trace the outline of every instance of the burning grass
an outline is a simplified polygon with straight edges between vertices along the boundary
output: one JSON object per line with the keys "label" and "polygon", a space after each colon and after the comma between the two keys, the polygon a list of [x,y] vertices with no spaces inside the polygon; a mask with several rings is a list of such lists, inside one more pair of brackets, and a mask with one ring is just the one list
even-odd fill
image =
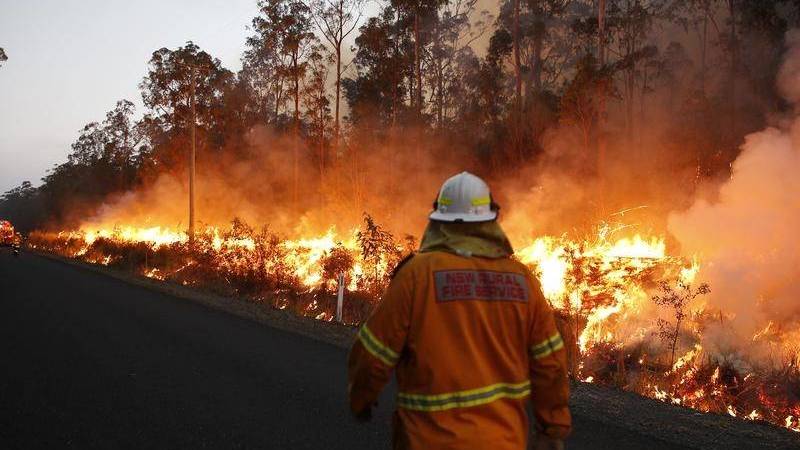
{"label": "burning grass", "polygon": [[[634,235],[615,239],[615,230],[605,224],[588,238],[577,240],[566,236],[537,238],[518,250],[516,257],[530,266],[541,281],[544,294],[558,314],[560,328],[567,344],[571,376],[582,381],[612,385],[672,404],[771,423],[800,433],[800,354],[793,339],[799,332],[771,324],[751,337],[750,346],[768,350],[769,357],[758,357],[742,345],[719,346],[716,337],[728,330],[731,318],[723,311],[710,309],[703,300],[712,288],[695,280],[701,267],[697,261],[667,255],[664,238]],[[365,214],[361,227],[339,235],[332,229],[318,236],[290,239],[267,227],[257,228],[235,219],[227,228],[206,227],[191,245],[185,233],[160,228],[86,227],[79,231],[55,233],[32,232],[27,243],[33,248],[150,277],[251,300],[318,320],[333,321],[338,277],[343,276],[347,292],[344,307],[344,322],[353,326],[363,321],[374,307],[389,279],[391,269],[417,246],[413,238],[398,239]]]}
{"label": "burning grass", "polygon": [[129,227],[118,227],[54,233],[32,232],[27,244],[32,248],[161,280],[199,288],[223,295],[242,297],[280,309],[289,309],[300,315],[328,321],[334,318],[338,274],[343,274],[348,291],[343,313],[343,322],[356,325],[367,317],[388,279],[389,267],[394,267],[408,249],[366,215],[364,229],[352,231],[345,239],[337,239],[333,229],[318,237],[291,240],[266,227],[257,229],[238,219],[233,221],[228,228],[208,227],[196,235],[191,245],[186,233],[168,230],[158,227],[137,229]]}

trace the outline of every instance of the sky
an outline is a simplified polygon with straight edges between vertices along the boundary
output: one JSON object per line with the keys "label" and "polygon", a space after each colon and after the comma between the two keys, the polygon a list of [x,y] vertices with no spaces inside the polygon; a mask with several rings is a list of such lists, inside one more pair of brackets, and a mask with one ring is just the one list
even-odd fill
{"label": "sky", "polygon": [[[147,64],[153,52],[163,47],[175,49],[190,40],[221,61],[224,67],[235,72],[241,68],[241,59],[252,18],[258,14],[257,0],[0,0],[0,44],[9,58],[0,68],[0,194],[28,180],[36,186],[51,167],[66,161],[70,146],[87,123],[103,120],[119,99],[128,99],[137,106],[138,116],[144,112],[138,86],[147,72]],[[478,0],[477,11],[496,13],[498,0]],[[375,0],[365,0],[364,19],[378,12],[380,2]],[[356,32],[345,45],[348,50]]]}
{"label": "sky", "polygon": [[132,100],[142,112],[138,85],[146,73],[151,53],[162,47],[175,48],[190,40],[222,61],[224,66],[235,71],[241,68],[240,58],[251,20],[257,13],[256,0],[0,0],[0,44],[9,58],[0,68],[0,194],[27,180],[37,186],[48,169],[64,161],[81,128],[89,122],[102,120],[120,98]]}

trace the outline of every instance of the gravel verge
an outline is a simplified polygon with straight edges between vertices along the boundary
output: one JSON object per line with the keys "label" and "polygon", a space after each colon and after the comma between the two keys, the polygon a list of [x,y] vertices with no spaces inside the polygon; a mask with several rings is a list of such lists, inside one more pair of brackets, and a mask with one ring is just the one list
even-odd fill
{"label": "gravel verge", "polygon": [[587,383],[575,383],[572,390],[571,408],[574,415],[588,417],[600,423],[626,428],[637,434],[651,437],[655,440],[665,442],[682,449],[723,449],[727,450],[762,449],[800,449],[800,434],[765,423],[749,421],[719,414],[703,413],[691,409],[668,404],[632,393]]}
{"label": "gravel verge", "polygon": [[222,296],[179,284],[157,280],[125,271],[38,251],[25,250],[29,253],[111,277],[121,281],[175,297],[200,303],[212,308],[261,323],[274,328],[298,334],[343,348],[349,348],[356,333],[356,328],[331,322],[325,322],[297,315],[287,311],[275,308],[270,305],[239,298]]}

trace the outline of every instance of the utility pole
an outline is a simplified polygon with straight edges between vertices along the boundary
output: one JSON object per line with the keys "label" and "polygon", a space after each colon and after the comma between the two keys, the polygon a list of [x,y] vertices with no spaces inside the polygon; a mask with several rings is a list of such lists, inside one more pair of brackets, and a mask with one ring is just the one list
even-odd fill
{"label": "utility pole", "polygon": [[343,300],[345,285],[345,278],[344,273],[340,273],[337,278],[337,305],[336,309],[335,320],[339,323],[343,323]]}
{"label": "utility pole", "polygon": [[189,165],[189,243],[191,248],[194,248],[195,236],[195,173],[196,151],[196,107],[195,96],[196,84],[195,67],[190,65],[191,69],[190,100],[191,108],[191,149]]}

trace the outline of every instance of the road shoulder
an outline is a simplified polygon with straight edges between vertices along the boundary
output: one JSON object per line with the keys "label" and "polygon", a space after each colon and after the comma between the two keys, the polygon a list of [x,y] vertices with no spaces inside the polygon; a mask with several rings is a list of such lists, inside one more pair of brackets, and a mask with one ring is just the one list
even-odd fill
{"label": "road shoulder", "polygon": [[[627,430],[634,434],[651,438],[656,442],[683,449],[800,449],[800,434],[778,428],[768,424],[747,421],[723,415],[700,413],[690,409],[668,404],[611,388],[583,383],[575,383],[572,388],[571,407],[574,415],[588,418],[592,421]],[[345,349],[349,348],[355,334],[355,328],[298,316],[288,311],[276,309],[266,304],[212,294],[188,287],[152,279],[107,267],[95,265],[46,253],[26,251],[26,255],[44,258],[114,278],[120,281],[200,304],[277,329],[300,335]]]}

